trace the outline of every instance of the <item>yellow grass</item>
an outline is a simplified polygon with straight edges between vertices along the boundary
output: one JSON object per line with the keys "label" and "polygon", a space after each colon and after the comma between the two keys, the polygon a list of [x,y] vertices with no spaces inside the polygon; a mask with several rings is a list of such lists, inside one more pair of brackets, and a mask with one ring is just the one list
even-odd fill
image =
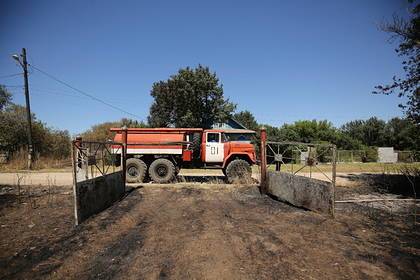
{"label": "yellow grass", "polygon": [[[42,157],[34,161],[32,169],[35,170],[39,170],[57,172],[62,172],[71,171],[71,159],[58,159],[46,158]],[[27,170],[27,160],[26,156],[21,156],[12,158],[7,164],[0,164],[0,172],[14,172],[18,171]]]}

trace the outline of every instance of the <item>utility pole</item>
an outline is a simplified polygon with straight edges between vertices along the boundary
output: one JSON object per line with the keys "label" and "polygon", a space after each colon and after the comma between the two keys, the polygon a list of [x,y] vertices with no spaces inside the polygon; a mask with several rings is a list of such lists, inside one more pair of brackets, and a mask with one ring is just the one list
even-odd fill
{"label": "utility pole", "polygon": [[32,124],[30,107],[29,90],[28,75],[28,71],[27,67],[28,65],[26,55],[26,49],[22,47],[22,54],[20,55],[22,58],[22,62],[18,55],[13,55],[14,59],[19,62],[19,63],[23,69],[24,79],[25,95],[26,105],[27,121],[28,125],[27,129],[28,145],[28,160],[27,165],[28,169],[32,169],[33,154],[32,133]]}

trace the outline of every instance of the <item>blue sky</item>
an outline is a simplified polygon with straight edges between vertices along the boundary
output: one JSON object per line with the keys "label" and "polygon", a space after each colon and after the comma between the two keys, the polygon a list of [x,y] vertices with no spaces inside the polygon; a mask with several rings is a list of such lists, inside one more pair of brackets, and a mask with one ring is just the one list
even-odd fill
{"label": "blue sky", "polygon": [[[206,65],[216,72],[224,86],[225,95],[238,105],[238,110],[251,110],[259,122],[278,126],[302,119],[328,119],[338,126],[352,119],[364,119],[374,116],[386,119],[403,114],[397,105],[400,101],[396,96],[371,95],[376,84],[389,82],[393,75],[402,74],[400,60],[394,52],[395,46],[387,42],[388,35],[378,30],[378,23],[391,18],[393,13],[407,14],[407,1],[400,0],[342,1],[165,1],[36,1],[2,0],[0,6],[0,76],[18,73],[19,68],[10,56],[27,47],[29,63],[95,96],[146,119],[151,102],[150,91],[153,82],[166,79],[180,68],[188,66]],[[127,115],[82,96],[34,70],[30,75],[31,107],[38,118],[55,128],[67,129],[74,134],[82,131],[99,122],[117,120]],[[1,85],[18,86],[23,84],[21,76],[0,78]],[[23,89],[12,86],[15,102],[24,104]]]}

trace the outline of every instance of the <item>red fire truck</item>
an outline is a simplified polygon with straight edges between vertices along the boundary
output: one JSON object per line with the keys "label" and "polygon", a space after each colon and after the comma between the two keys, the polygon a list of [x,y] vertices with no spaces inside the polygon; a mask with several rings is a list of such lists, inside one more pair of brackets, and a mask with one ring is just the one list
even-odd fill
{"label": "red fire truck", "polygon": [[[256,131],[241,129],[211,129],[205,130],[198,128],[127,128],[127,147],[126,174],[127,182],[143,182],[148,175],[152,181],[159,183],[167,183],[174,180],[181,168],[216,168],[221,169],[230,182],[241,182],[249,180],[251,176],[251,165],[256,164],[256,154],[254,146],[251,141]],[[114,142],[123,142],[123,128],[111,128],[111,131],[116,132]]]}

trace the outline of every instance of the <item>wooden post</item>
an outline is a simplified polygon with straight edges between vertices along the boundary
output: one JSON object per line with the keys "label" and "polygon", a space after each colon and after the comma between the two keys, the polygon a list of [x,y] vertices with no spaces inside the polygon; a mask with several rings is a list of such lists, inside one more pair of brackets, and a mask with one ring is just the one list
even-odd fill
{"label": "wooden post", "polygon": [[123,127],[122,128],[122,145],[123,143],[122,151],[121,156],[122,154],[122,170],[123,174],[124,190],[125,192],[126,174],[126,166],[127,150],[128,134],[127,127],[125,126]]}
{"label": "wooden post", "polygon": [[[85,157],[83,162],[84,166],[85,174],[85,179],[88,180],[89,178],[89,158],[91,150],[90,148],[91,144],[89,143],[85,143],[87,144],[86,153],[86,157]],[[93,174],[91,174],[92,176],[90,177],[93,177]]]}
{"label": "wooden post", "polygon": [[22,47],[22,54],[20,55],[13,55],[12,57],[20,64],[23,69],[24,83],[24,89],[26,105],[26,110],[27,124],[28,122],[27,129],[28,148],[28,152],[27,165],[28,169],[32,169],[33,159],[33,151],[32,128],[32,121],[31,116],[29,91],[28,72],[28,66],[26,54],[26,49]]}
{"label": "wooden post", "polygon": [[333,219],[335,216],[335,196],[336,178],[336,172],[337,156],[337,152],[336,147],[337,146],[333,145],[332,150],[332,201],[332,207],[331,211]]}
{"label": "wooden post", "polygon": [[308,177],[312,178],[312,166],[313,162],[312,155],[311,157],[312,151],[311,146],[309,146],[309,150],[308,154],[309,154],[308,158],[310,162],[309,163],[309,168],[310,174],[309,174],[310,176]]}
{"label": "wooden post", "polygon": [[82,137],[76,137],[76,140],[72,141],[71,147],[72,157],[73,177],[73,195],[74,207],[75,223],[76,227],[79,223],[79,214],[78,209],[79,209],[78,205],[79,201],[78,199],[79,195],[77,187],[77,168],[81,168],[79,156],[79,149],[81,146]]}
{"label": "wooden post", "polygon": [[261,160],[260,164],[261,180],[261,192],[265,194],[267,191],[267,164],[266,149],[267,139],[266,130],[265,128],[261,128],[261,141],[260,146]]}

